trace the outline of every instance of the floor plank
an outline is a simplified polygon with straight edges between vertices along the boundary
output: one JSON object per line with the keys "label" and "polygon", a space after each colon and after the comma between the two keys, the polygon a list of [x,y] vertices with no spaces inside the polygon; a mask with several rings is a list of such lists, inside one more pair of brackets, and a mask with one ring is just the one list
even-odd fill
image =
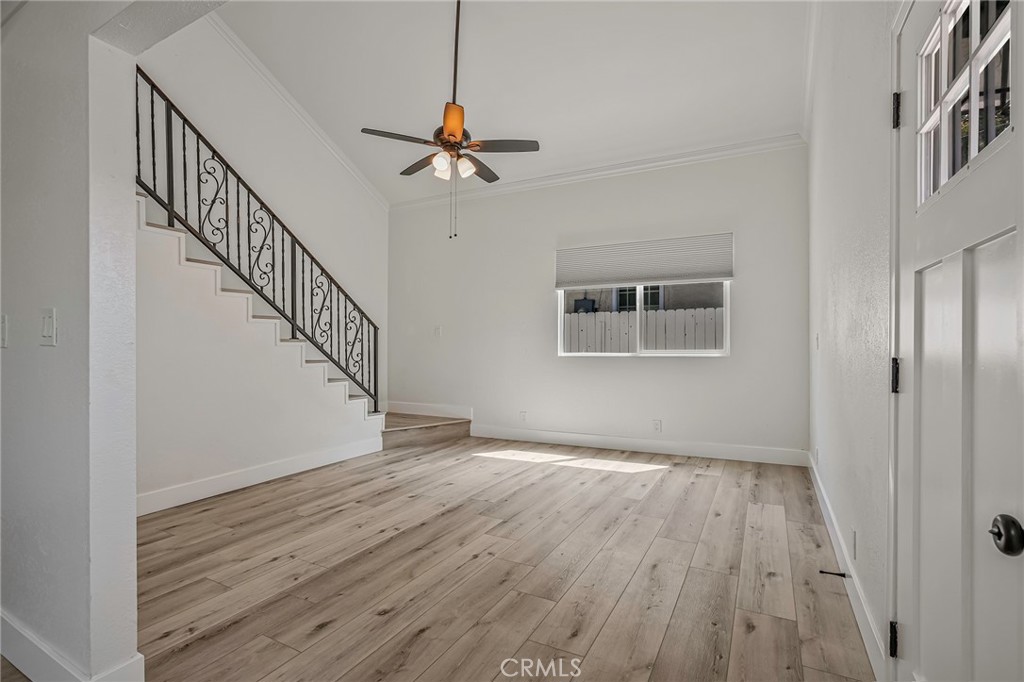
{"label": "floor plank", "polygon": [[656,536],[662,523],[660,519],[631,515],[599,552],[548,616],[532,635],[532,640],[572,653],[583,655],[587,653]]}
{"label": "floor plank", "polygon": [[804,666],[803,671],[803,682],[857,682],[851,678],[836,675]]}
{"label": "floor plank", "polygon": [[749,503],[746,517],[746,529],[743,544],[737,602],[737,608],[792,620],[796,619],[793,585],[788,543],[785,508],[781,506]]}
{"label": "floor plank", "polygon": [[184,682],[192,679],[198,671],[261,635],[298,616],[311,607],[310,603],[284,593],[215,627],[207,629],[196,637],[155,655],[147,655],[145,661],[146,679],[151,682]]}
{"label": "floor plank", "polygon": [[575,496],[574,504],[562,506],[503,553],[502,558],[530,565],[538,565],[578,527],[595,513],[601,513],[603,519],[609,516],[616,517],[621,513],[617,504],[607,505],[615,486],[608,484],[598,484]]}
{"label": "floor plank", "polygon": [[457,588],[338,679],[345,682],[372,682],[415,680],[498,603],[532,568],[527,566],[496,558],[469,580]]}
{"label": "floor plank", "polygon": [[261,635],[251,641],[196,672],[190,679],[196,682],[249,682],[257,677],[263,671],[276,668],[298,654],[298,652],[265,636]]}
{"label": "floor plank", "polygon": [[666,517],[659,536],[684,542],[697,543],[711,507],[712,502],[720,482],[720,478],[694,473],[672,506]]}
{"label": "floor plank", "polygon": [[837,675],[863,680],[873,680],[874,676],[847,593],[844,578],[820,573],[820,569],[835,571],[839,570],[827,531],[824,526],[789,522],[788,526],[789,542],[793,567],[793,582],[797,608],[796,612],[800,642],[801,658],[806,666]]}
{"label": "floor plank", "polygon": [[679,682],[683,680],[699,680],[703,682],[725,681],[727,672],[737,588],[737,577],[691,567],[688,571],[664,638],[672,646],[663,646],[656,660],[650,682]]}
{"label": "floor plank", "polygon": [[139,605],[138,614],[138,625],[142,629],[182,611],[198,603],[228,591],[228,587],[207,578],[202,578]]}
{"label": "floor plank", "polygon": [[568,537],[545,557],[516,588],[540,597],[556,601],[562,597],[605,543],[615,532],[636,505],[636,501],[623,498],[610,498],[602,507],[570,533]]}
{"label": "floor plank", "polygon": [[748,501],[746,491],[738,487],[720,484],[714,498],[699,539],[692,563],[694,567],[735,575],[739,574],[745,530],[745,521]]}
{"label": "floor plank", "polygon": [[532,595],[512,590],[475,624],[417,679],[425,681],[433,680],[487,680],[500,671],[501,664],[525,643],[530,633],[553,607],[554,603]]}
{"label": "floor plank", "polygon": [[749,501],[762,504],[785,505],[785,493],[782,474],[780,465],[756,463],[753,467],[750,485],[750,497]]}
{"label": "floor plank", "polygon": [[656,538],[584,660],[580,679],[595,682],[644,682],[650,676],[681,589],[688,566],[695,547],[692,543],[684,543],[663,538]]}
{"label": "floor plank", "polygon": [[[305,652],[320,642],[326,642],[325,647],[342,646],[352,655],[367,654],[383,641],[398,632],[406,622],[422,614],[441,598],[486,566],[500,550],[508,545],[508,541],[484,535],[467,544],[437,565],[419,574],[412,580],[395,590],[370,598],[359,611],[342,611],[334,601],[330,603],[328,612],[313,611],[270,632],[275,639]],[[322,652],[322,648],[313,651],[307,658],[314,659]]]}
{"label": "floor plank", "polygon": [[731,682],[762,682],[769,680],[780,682],[799,682],[803,675],[799,649],[799,638],[795,622],[770,616],[737,609],[734,621],[730,658],[727,679]]}
{"label": "floor plank", "polygon": [[816,496],[809,469],[804,467],[788,466],[780,466],[779,468],[783,484],[786,514],[787,520],[811,524],[824,525],[824,520]]}

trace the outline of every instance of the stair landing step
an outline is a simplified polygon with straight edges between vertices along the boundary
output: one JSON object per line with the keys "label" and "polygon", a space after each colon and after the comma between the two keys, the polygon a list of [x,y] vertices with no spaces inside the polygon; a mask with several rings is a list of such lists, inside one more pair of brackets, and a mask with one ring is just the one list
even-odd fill
{"label": "stair landing step", "polygon": [[438,416],[416,415],[387,412],[385,418],[385,425],[383,431],[388,432],[427,428],[438,426],[453,424],[470,423],[469,419]]}

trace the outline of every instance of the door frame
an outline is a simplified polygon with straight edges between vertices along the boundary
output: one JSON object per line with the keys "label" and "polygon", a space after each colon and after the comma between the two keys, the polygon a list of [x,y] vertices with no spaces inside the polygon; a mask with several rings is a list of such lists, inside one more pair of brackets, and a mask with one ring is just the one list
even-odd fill
{"label": "door frame", "polygon": [[[890,29],[891,55],[891,91],[903,94],[901,126],[891,131],[890,183],[891,190],[890,217],[890,349],[892,358],[899,358],[900,341],[901,292],[904,286],[913,286],[913,282],[902,282],[900,274],[901,196],[901,133],[906,125],[916,126],[916,122],[905,115],[910,108],[908,94],[916,94],[917,83],[906,84],[901,81],[901,47],[900,38],[917,0],[900,0]],[[914,568],[914,557],[900,557],[899,552],[901,519],[899,514],[901,495],[912,495],[918,480],[899,480],[900,450],[899,446],[901,407],[898,393],[891,393],[890,397],[889,424],[889,466],[887,562],[888,566],[886,608],[891,621],[901,625],[899,607],[899,588],[903,575]],[[1014,68],[1021,58],[1019,52],[1021,43],[1018,38],[1011,53],[1011,91],[1020,90],[1024,82],[1024,70]],[[1024,3],[1013,2],[1014,8],[1011,18],[1010,34],[1019,36],[1024,25]],[[902,650],[900,646],[897,658],[888,658],[883,672],[885,680],[898,680]],[[1011,108],[1011,129],[1009,135],[1014,135],[1013,128],[1024,123],[1020,111]],[[1024,143],[1008,136],[1000,145]],[[1017,213],[1019,221],[1024,219],[1024,206],[1018,204]],[[905,48],[916,52],[918,45],[906,45]],[[908,403],[903,409],[914,410],[914,403]],[[916,185],[904,190],[917,193]]]}
{"label": "door frame", "polygon": [[[899,500],[898,451],[900,404],[898,392],[889,392],[889,438],[886,561],[889,568],[886,587],[886,612],[890,622],[899,623],[897,607],[897,589],[899,582],[899,558],[897,552],[899,533],[898,504]],[[900,338],[899,330],[901,285],[900,274],[900,162],[901,156],[900,129],[907,121],[902,119],[900,128],[895,127],[890,130],[890,287],[889,326],[890,358],[899,358]],[[902,93],[901,72],[901,50],[900,37],[915,0],[901,0],[890,29],[890,84],[892,93]],[[887,655],[881,677],[887,682],[898,679],[897,659]],[[901,118],[905,107],[901,101]]]}

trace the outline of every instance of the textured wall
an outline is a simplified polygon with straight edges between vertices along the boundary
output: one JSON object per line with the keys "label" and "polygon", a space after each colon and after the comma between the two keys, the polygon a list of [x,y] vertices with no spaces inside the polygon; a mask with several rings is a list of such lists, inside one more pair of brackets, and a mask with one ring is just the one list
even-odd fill
{"label": "textured wall", "polygon": [[[556,432],[640,440],[647,449],[681,443],[716,446],[725,456],[754,452],[759,448],[780,449],[797,458],[808,446],[807,245],[806,149],[802,147],[467,201],[460,208],[459,238],[448,240],[448,205],[392,210],[390,299],[392,400],[473,406],[475,429],[518,429],[517,436],[544,439]],[[724,232],[735,232],[735,278],[731,291],[732,354],[728,357],[561,357],[557,356],[557,298],[554,287],[555,249],[562,247]],[[655,433],[650,420],[663,419],[663,432]]]}
{"label": "textured wall", "polygon": [[[134,421],[133,417],[134,363],[132,179],[131,59],[88,36],[128,3],[56,2],[27,4],[13,16],[3,31],[3,311],[10,320],[8,347],[3,350],[3,608],[5,624],[16,624],[22,646],[30,637],[42,643],[84,676],[106,671],[135,655]],[[40,346],[40,308],[57,308],[57,346]],[[38,655],[31,661],[14,661],[39,679]],[[18,650],[39,652],[32,643]],[[7,636],[4,649],[18,644]]]}
{"label": "textured wall", "polygon": [[813,98],[809,145],[810,209],[811,442],[819,457],[818,471],[833,508],[839,532],[851,553],[856,530],[857,557],[852,566],[877,633],[883,632],[886,620],[886,571],[888,456],[890,193],[890,24],[896,3],[865,2],[823,3],[813,63]]}

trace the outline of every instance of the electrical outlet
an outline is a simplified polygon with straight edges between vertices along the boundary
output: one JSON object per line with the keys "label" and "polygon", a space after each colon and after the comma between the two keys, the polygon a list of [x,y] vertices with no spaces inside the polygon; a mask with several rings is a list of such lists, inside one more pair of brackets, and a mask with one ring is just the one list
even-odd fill
{"label": "electrical outlet", "polygon": [[519,414],[519,421],[523,423],[527,423],[527,412],[525,411],[520,411]]}
{"label": "electrical outlet", "polygon": [[658,419],[654,419],[656,420],[652,420],[652,428],[655,433],[662,433],[662,420]]}
{"label": "electrical outlet", "polygon": [[434,331],[433,333],[435,338],[441,338],[442,336],[442,325],[438,325],[434,327]]}
{"label": "electrical outlet", "polygon": [[814,459],[814,464],[817,466],[820,460],[820,455],[819,448],[815,446],[813,455]]}
{"label": "electrical outlet", "polygon": [[857,557],[857,533],[856,529],[851,529],[851,560],[856,561]]}

